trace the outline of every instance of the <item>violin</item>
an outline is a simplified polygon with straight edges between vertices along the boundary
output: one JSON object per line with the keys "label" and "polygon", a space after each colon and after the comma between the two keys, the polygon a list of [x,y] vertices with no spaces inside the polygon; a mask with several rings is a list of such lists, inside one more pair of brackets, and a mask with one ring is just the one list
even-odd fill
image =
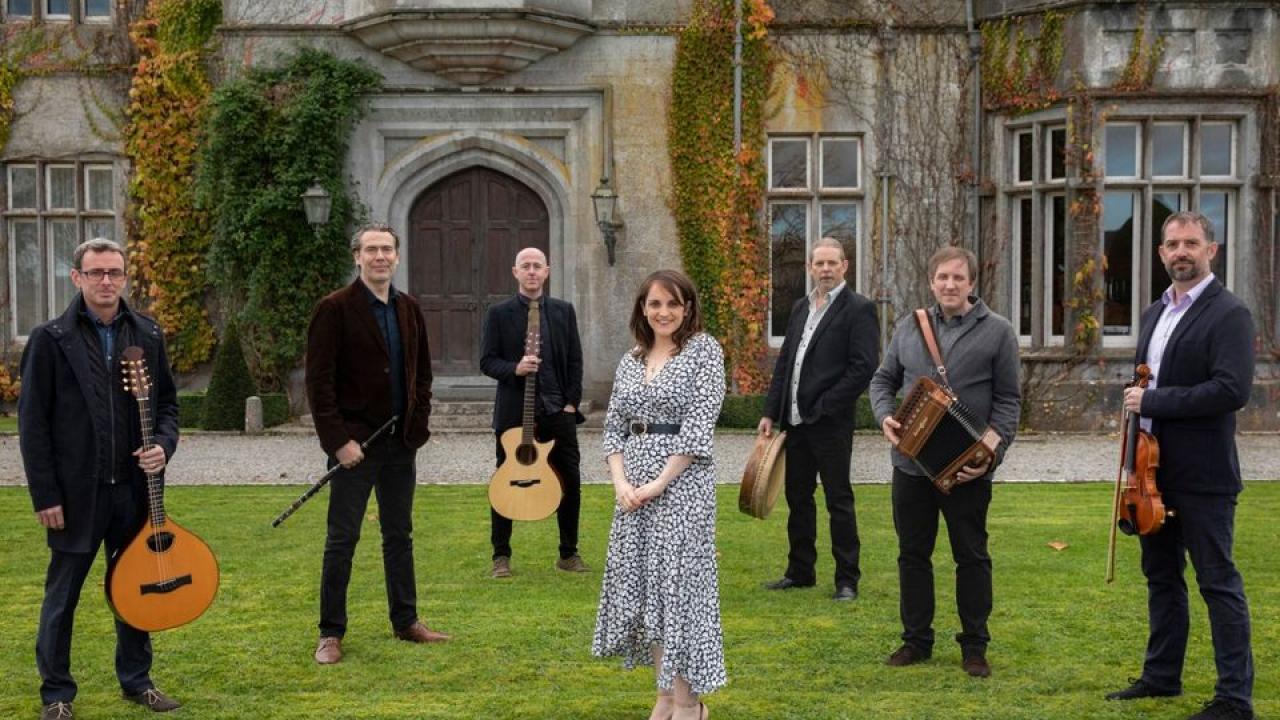
{"label": "violin", "polygon": [[[1152,434],[1140,429],[1139,414],[1125,410],[1122,427],[1121,463],[1117,476],[1109,544],[1106,582],[1114,580],[1116,530],[1128,535],[1151,535],[1160,531],[1167,519],[1174,516],[1174,510],[1166,508],[1157,485],[1156,477],[1159,466],[1159,443]],[[1136,367],[1134,378],[1128,387],[1147,388],[1152,373],[1147,365],[1141,364]]]}

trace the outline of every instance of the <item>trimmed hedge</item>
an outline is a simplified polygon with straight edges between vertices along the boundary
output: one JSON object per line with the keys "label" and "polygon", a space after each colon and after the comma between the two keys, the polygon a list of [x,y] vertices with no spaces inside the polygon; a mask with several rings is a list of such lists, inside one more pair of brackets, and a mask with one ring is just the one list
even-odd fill
{"label": "trimmed hedge", "polygon": [[[203,410],[206,398],[206,392],[180,391],[178,396],[180,428],[189,429],[202,429]],[[264,427],[272,427],[286,423],[290,418],[288,396],[283,393],[264,393],[259,395],[263,404]]]}
{"label": "trimmed hedge", "polygon": [[[765,395],[726,395],[723,402],[721,412],[717,422],[718,427],[755,429],[763,413]],[[877,429],[869,398],[865,393],[857,399],[855,429]]]}
{"label": "trimmed hedge", "polygon": [[177,395],[179,410],[179,428],[201,429],[203,423],[205,394],[204,392],[179,391]]}

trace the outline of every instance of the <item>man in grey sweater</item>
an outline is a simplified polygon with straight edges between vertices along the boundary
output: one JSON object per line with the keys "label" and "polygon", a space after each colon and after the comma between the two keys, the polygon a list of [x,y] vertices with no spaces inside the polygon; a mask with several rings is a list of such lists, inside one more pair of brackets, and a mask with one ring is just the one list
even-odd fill
{"label": "man in grey sweater", "polygon": [[[929,260],[930,286],[938,304],[928,310],[950,386],[981,426],[991,426],[1002,439],[994,461],[962,469],[950,494],[942,494],[912,461],[895,449],[891,451],[893,467],[892,507],[899,546],[900,613],[903,626],[902,646],[885,661],[892,666],[905,666],[929,659],[933,647],[934,585],[931,558],[936,541],[939,511],[945,517],[956,570],[956,595],[962,630],[956,637],[962,652],[962,668],[973,677],[988,677],[992,671],[985,655],[990,636],[986,624],[992,608],[992,570],[987,545],[986,516],[992,493],[992,472],[1015,437],[1020,411],[1019,362],[1017,340],[1011,325],[972,294],[977,271],[976,257],[966,249],[948,246],[937,251]],[[883,361],[871,381],[870,392],[875,416],[886,438],[896,447],[900,425],[893,418],[898,390],[911,387],[925,374],[942,383],[913,313],[898,322]]]}

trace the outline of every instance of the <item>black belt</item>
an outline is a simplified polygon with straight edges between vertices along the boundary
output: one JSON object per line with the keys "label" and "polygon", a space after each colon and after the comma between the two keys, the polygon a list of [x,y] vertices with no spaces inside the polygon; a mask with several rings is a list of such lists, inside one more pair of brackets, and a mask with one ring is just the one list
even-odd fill
{"label": "black belt", "polygon": [[628,424],[628,432],[632,435],[638,435],[647,433],[654,434],[678,434],[681,429],[681,424],[675,423],[650,423],[640,420],[631,420]]}

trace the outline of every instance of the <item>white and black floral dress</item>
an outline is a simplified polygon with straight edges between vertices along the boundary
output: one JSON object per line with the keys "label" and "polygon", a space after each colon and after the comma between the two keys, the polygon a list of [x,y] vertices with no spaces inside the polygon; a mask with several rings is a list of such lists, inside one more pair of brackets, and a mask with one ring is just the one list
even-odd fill
{"label": "white and black floral dress", "polygon": [[[713,432],[725,391],[723,352],[710,335],[697,334],[646,385],[643,361],[627,352],[618,365],[603,434],[604,454],[623,453],[626,478],[635,487],[655,480],[671,455],[691,455],[695,460],[668,485],[664,493],[636,511],[628,512],[615,505],[592,650],[596,656],[621,656],[627,668],[653,663],[649,650],[654,642],[663,645],[663,657],[656,685],[663,690],[671,688],[676,675],[684,677],[697,694],[710,692],[726,684],[715,546],[716,501]],[[629,434],[631,420],[681,425],[679,434]]]}

